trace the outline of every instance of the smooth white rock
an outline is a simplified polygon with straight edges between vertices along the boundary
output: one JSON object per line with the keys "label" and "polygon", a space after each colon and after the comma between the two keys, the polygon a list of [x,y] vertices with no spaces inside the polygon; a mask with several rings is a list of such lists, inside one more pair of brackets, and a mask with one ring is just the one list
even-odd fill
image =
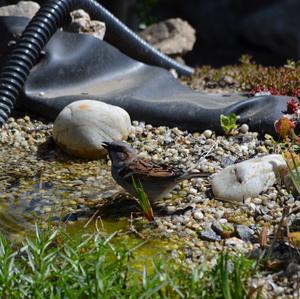
{"label": "smooth white rock", "polygon": [[55,120],[53,128],[53,138],[57,145],[67,152],[78,157],[95,159],[106,156],[106,150],[102,147],[101,142],[106,141],[125,140],[129,136],[131,125],[130,115],[122,108],[93,100],[80,100],[70,104],[63,109]]}
{"label": "smooth white rock", "polygon": [[281,155],[273,154],[272,155],[268,155],[258,158],[251,159],[237,164],[228,166],[223,170],[212,177],[212,190],[216,198],[223,200],[236,201],[242,201],[248,197],[256,197],[262,192],[266,190],[275,183],[278,176],[280,174],[287,168],[286,163]]}

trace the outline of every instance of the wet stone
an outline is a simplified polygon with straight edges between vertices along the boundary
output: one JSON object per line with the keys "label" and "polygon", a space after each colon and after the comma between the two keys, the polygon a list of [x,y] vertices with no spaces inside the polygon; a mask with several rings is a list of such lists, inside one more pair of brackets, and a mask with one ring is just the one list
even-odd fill
{"label": "wet stone", "polygon": [[242,225],[236,225],[235,228],[237,237],[242,240],[245,241],[251,241],[251,239],[253,236],[255,232],[250,228],[246,226]]}
{"label": "wet stone", "polygon": [[221,235],[223,232],[223,228],[221,224],[217,221],[214,221],[211,226],[212,229],[216,234]]}
{"label": "wet stone", "polygon": [[300,265],[297,264],[293,262],[289,263],[289,264],[286,269],[285,274],[288,277],[293,277],[295,275],[299,275],[300,271]]}
{"label": "wet stone", "polygon": [[199,233],[200,240],[201,239],[207,241],[220,241],[221,239],[221,238],[213,229],[209,228],[208,228],[204,230]]}
{"label": "wet stone", "polygon": [[64,222],[73,221],[77,221],[78,219],[78,215],[73,213],[72,214],[68,214],[63,217],[62,220]]}
{"label": "wet stone", "polygon": [[300,231],[300,217],[298,216],[294,218],[292,222],[289,229],[291,230],[289,231]]}

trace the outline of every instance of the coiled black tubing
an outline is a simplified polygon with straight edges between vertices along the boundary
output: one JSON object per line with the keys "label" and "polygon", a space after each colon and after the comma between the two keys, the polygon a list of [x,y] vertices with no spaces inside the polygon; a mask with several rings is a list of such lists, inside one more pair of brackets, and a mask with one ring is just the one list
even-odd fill
{"label": "coiled black tubing", "polygon": [[101,5],[94,0],[49,0],[40,9],[32,19],[26,28],[9,55],[7,61],[1,70],[0,75],[0,127],[4,124],[10,115],[15,105],[18,96],[28,76],[31,69],[37,62],[41,51],[52,36],[68,17],[70,12],[75,9],[83,9],[89,13],[92,19],[101,20],[105,22],[108,30],[107,31],[106,39],[113,44],[122,45],[122,49],[126,54],[144,62],[170,69],[175,69],[180,75],[191,75],[194,69],[182,65],[155,49],[139,37]]}

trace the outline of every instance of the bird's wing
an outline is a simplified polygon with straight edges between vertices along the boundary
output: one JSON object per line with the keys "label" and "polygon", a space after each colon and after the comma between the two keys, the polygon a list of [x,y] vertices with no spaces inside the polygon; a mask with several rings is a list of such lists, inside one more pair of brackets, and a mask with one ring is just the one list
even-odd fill
{"label": "bird's wing", "polygon": [[136,159],[130,163],[125,167],[121,170],[119,174],[125,178],[125,179],[130,177],[133,176],[141,180],[146,180],[152,178],[152,179],[159,178],[168,178],[173,179],[179,177],[182,173],[170,166],[165,164],[163,165],[158,164],[151,161],[139,159]]}

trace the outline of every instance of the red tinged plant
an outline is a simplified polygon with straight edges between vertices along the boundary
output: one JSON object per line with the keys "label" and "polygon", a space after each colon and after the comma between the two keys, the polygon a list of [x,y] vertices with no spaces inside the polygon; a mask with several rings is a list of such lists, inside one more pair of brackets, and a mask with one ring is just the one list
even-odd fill
{"label": "red tinged plant", "polygon": [[293,114],[297,113],[300,108],[300,105],[297,99],[293,98],[291,100],[287,102],[287,113],[289,114]]}
{"label": "red tinged plant", "polygon": [[293,135],[295,126],[295,123],[285,116],[282,116],[279,120],[275,121],[274,125],[276,133],[284,140],[285,140],[290,137],[294,137],[291,135]]}
{"label": "red tinged plant", "polygon": [[257,67],[256,72],[250,72],[246,80],[252,88],[251,93],[255,94],[259,92],[269,92],[273,95],[279,95],[300,96],[300,67],[290,68],[286,66],[277,68],[271,67],[255,66]]}

